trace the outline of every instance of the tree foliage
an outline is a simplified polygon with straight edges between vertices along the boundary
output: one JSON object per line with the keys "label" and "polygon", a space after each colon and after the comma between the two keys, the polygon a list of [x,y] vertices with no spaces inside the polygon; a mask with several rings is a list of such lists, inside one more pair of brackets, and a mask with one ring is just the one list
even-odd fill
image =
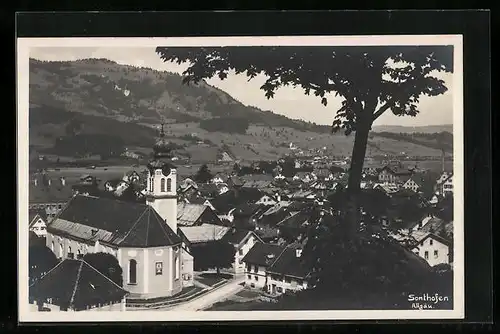
{"label": "tree foliage", "polygon": [[100,253],[87,253],[82,259],[114,282],[121,287],[123,286],[123,280],[122,269],[117,260],[116,257],[111,254],[99,252]]}
{"label": "tree foliage", "polygon": [[312,93],[319,98],[323,105],[327,106],[329,94],[334,94],[342,99],[341,106],[333,117],[332,131],[344,130],[346,135],[356,131],[349,177],[349,191],[352,195],[354,212],[356,208],[355,197],[359,191],[363,164],[368,140],[368,134],[374,121],[389,109],[397,116],[415,116],[419,113],[418,102],[422,95],[434,96],[442,94],[448,90],[443,80],[436,76],[437,72],[453,72],[453,46],[315,46],[311,47],[297,46],[254,46],[247,47],[160,47],[156,49],[162,60],[190,64],[184,73],[184,82],[188,83],[214,77],[225,79],[232,72],[245,75],[251,80],[259,75],[265,77],[265,82],[260,88],[264,91],[267,98],[272,98],[279,87],[288,86],[300,87],[307,96]]}
{"label": "tree foliage", "polygon": [[220,268],[226,268],[230,267],[234,260],[235,252],[234,246],[226,242],[219,240],[191,246],[191,253],[194,258],[194,270],[201,271],[215,268],[218,272]]}
{"label": "tree foliage", "polygon": [[205,163],[204,165],[202,165],[196,174],[194,178],[196,182],[204,183],[208,183],[213,177],[213,176],[208,167]]}

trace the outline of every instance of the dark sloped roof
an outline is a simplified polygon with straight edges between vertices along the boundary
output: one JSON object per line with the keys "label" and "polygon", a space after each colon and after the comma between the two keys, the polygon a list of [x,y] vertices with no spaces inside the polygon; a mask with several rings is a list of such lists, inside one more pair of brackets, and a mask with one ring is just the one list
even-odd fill
{"label": "dark sloped roof", "polygon": [[[246,238],[249,233],[253,233],[253,232],[246,229],[243,229],[233,228],[227,232],[222,239],[224,241],[234,245],[238,245]],[[259,238],[258,236],[254,233],[255,237]]]}
{"label": "dark sloped roof", "polygon": [[242,261],[246,263],[265,266],[270,266],[275,260],[283,251],[285,247],[278,245],[264,243],[260,243],[260,242],[255,244],[245,256]]}
{"label": "dark sloped roof", "polygon": [[78,195],[73,198],[54,221],[48,226],[48,231],[57,234],[63,234],[86,240],[94,241],[98,240],[124,247],[154,247],[175,245],[181,242],[180,238],[170,228],[153,208],[145,204],[121,201],[113,199]]}
{"label": "dark sloped roof", "polygon": [[287,276],[291,276],[303,278],[309,274],[310,270],[308,270],[301,260],[301,258],[296,256],[296,248],[287,247],[282,253],[268,269],[268,272],[281,274]]}
{"label": "dark sloped roof", "polygon": [[30,286],[29,293],[32,298],[44,300],[48,298],[52,298],[55,305],[71,308],[77,310],[85,309],[89,306],[119,301],[128,293],[110,279],[89,264],[83,260],[66,259],[57,265],[39,280],[34,283]]}
{"label": "dark sloped roof", "polygon": [[234,189],[229,191],[214,198],[211,202],[214,207],[220,212],[227,212],[233,208],[239,205],[254,202],[258,200],[262,197],[262,192],[255,188],[241,188],[239,189]]}

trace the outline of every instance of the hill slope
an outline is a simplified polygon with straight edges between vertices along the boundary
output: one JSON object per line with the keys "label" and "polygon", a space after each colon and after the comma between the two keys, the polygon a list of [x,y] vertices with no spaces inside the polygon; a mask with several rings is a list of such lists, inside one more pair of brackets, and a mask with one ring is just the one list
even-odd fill
{"label": "hill slope", "polygon": [[[181,75],[119,64],[105,59],[93,59],[65,62],[47,62],[30,59],[30,145],[42,152],[64,155],[77,151],[79,156],[104,153],[115,154],[122,147],[147,152],[151,146],[157,133],[156,128],[161,119],[166,119],[166,135],[177,144],[180,153],[203,161],[216,161],[222,147],[241,160],[273,159],[289,152],[290,142],[301,149],[326,148],[325,154],[338,155],[350,155],[354,137],[347,137],[342,134],[331,135],[328,127],[297,120],[292,120],[280,115],[243,105],[226,93],[203,82],[198,85],[183,85]],[[418,142],[373,134],[369,143],[368,154],[398,154],[405,151],[413,155],[438,156],[440,151],[426,141]],[[230,127],[233,121],[240,120],[247,123],[248,129],[239,133],[231,133],[231,129],[211,130],[202,124],[214,119],[225,120]]]}

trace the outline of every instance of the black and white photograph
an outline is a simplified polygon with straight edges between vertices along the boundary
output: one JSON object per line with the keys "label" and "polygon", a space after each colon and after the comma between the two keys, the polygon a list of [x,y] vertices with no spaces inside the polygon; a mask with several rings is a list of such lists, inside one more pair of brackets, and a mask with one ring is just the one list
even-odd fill
{"label": "black and white photograph", "polygon": [[19,314],[22,321],[116,321],[380,319],[460,319],[464,317],[463,146],[462,37],[458,35],[115,38],[19,38],[17,42],[18,118],[18,194]]}

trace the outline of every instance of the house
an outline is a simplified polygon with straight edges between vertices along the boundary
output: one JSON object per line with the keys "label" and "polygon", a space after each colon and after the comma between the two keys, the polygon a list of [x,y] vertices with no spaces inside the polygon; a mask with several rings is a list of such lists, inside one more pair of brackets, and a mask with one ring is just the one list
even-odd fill
{"label": "house", "polygon": [[267,270],[273,263],[278,256],[283,252],[284,248],[278,245],[262,243],[258,242],[253,246],[243,258],[242,261],[245,266],[245,286],[253,288],[257,288],[264,289],[267,285]]}
{"label": "house", "polygon": [[221,240],[224,236],[230,229],[230,227],[205,223],[200,225],[182,226],[179,227],[183,235],[187,240],[190,245],[198,244]]}
{"label": "house", "polygon": [[293,180],[298,181],[300,181],[306,183],[312,182],[317,180],[317,178],[313,173],[303,172],[297,172],[293,178]]}
{"label": "house", "polygon": [[406,189],[411,190],[416,193],[421,191],[423,185],[424,179],[420,176],[422,175],[414,174],[403,184],[402,188]]}
{"label": "house", "polygon": [[263,242],[255,233],[255,232],[242,229],[232,228],[222,237],[222,240],[231,244],[235,247],[235,256],[233,264],[233,269],[236,274],[244,274],[245,270],[243,259],[256,242]]}
{"label": "house", "polygon": [[36,210],[44,210],[47,218],[46,222],[50,222],[62,209],[73,196],[74,194],[72,187],[68,184],[64,178],[53,180],[45,173],[44,173],[34,175],[34,176],[29,185],[29,209]]}
{"label": "house", "polygon": [[389,195],[392,194],[396,193],[399,189],[399,187],[395,184],[383,183],[385,184],[376,183],[378,184],[373,185],[373,187],[372,189],[376,190],[380,190]]}
{"label": "house", "polygon": [[253,188],[246,188],[245,187],[232,189],[224,194],[219,195],[211,201],[212,205],[216,208],[217,215],[224,215],[236,207],[243,204],[247,204],[254,203],[260,199],[263,195],[259,189]]}
{"label": "house", "polygon": [[29,210],[29,230],[30,232],[34,232],[38,237],[45,237],[47,232],[46,229],[46,223],[42,216],[37,212],[33,210]]}
{"label": "house", "polygon": [[290,200],[299,200],[303,201],[314,200],[316,197],[317,196],[314,191],[310,190],[299,190],[293,193],[288,196]]}
{"label": "house", "polygon": [[302,252],[302,247],[287,246],[283,251],[267,270],[267,291],[271,294],[278,295],[286,292],[287,291],[300,291],[308,288],[308,281],[311,272],[301,260]]}
{"label": "house", "polygon": [[442,183],[441,192],[444,195],[442,196],[453,195],[453,174],[452,174]]}
{"label": "house", "polygon": [[218,183],[217,186],[218,190],[218,194],[223,194],[229,191],[229,188],[227,184],[223,183]]}
{"label": "house", "polygon": [[201,204],[186,203],[180,202],[177,205],[177,221],[179,226],[198,226],[204,224],[212,224],[221,226],[224,225],[220,219],[214,211],[212,206],[205,205],[205,203]]}
{"label": "house", "polygon": [[378,181],[382,183],[387,183],[391,184],[404,183],[412,176],[412,172],[406,169],[399,167],[395,167],[386,165],[379,170],[378,177]]}
{"label": "house", "polygon": [[315,169],[313,172],[314,176],[315,174],[316,179],[321,180],[328,181],[333,179],[333,173],[327,168],[321,168],[319,169]]}
{"label": "house", "polygon": [[122,180],[130,184],[135,183],[139,183],[141,179],[140,174],[135,171],[129,171],[123,176]]}
{"label": "house", "polygon": [[57,265],[29,287],[29,294],[30,304],[39,306],[33,310],[68,311],[126,311],[126,302],[125,298],[129,293],[109,278],[82,259],[77,260],[73,259],[66,259]]}
{"label": "house", "polygon": [[436,185],[440,185],[448,179],[452,174],[453,173],[446,172],[442,172],[441,174],[436,181]]}
{"label": "house", "polygon": [[199,195],[208,199],[212,199],[218,196],[219,194],[219,189],[216,184],[210,183],[206,184],[200,184],[198,187],[198,191]]}
{"label": "house", "polygon": [[243,259],[245,266],[245,286],[252,288],[258,288],[265,289],[269,294],[278,295],[284,293],[288,290],[294,291],[298,291],[309,288],[307,280],[310,276],[310,270],[307,270],[305,265],[301,261],[302,248],[296,245],[290,246],[285,246],[261,243],[259,242],[254,245]]}
{"label": "house", "polygon": [[194,196],[191,198],[186,198],[185,197],[184,202],[190,204],[195,204],[208,206],[211,210],[215,212],[216,211],[214,207],[211,203],[210,200],[197,196],[195,198]]}
{"label": "house", "polygon": [[228,180],[227,182],[229,187],[236,188],[234,187],[239,187],[243,186],[244,183],[239,177],[235,176],[231,176]]}
{"label": "house", "polygon": [[412,251],[428,262],[429,266],[434,266],[440,264],[448,264],[452,262],[451,252],[453,251],[452,247],[452,243],[448,240],[440,236],[436,235],[432,233],[424,233],[415,238],[419,244],[412,248]]}
{"label": "house", "polygon": [[259,200],[255,202],[255,204],[260,205],[264,205],[269,206],[276,205],[280,200],[279,195],[277,199],[273,196],[269,195],[265,194],[267,195],[263,195]]}
{"label": "house", "polygon": [[176,181],[177,177],[176,168],[170,162],[172,146],[165,138],[163,130],[153,148],[153,159],[147,164],[148,172],[145,203],[126,202],[111,198],[75,195],[47,226],[46,245],[61,259],[80,257],[90,252],[102,252],[109,253],[116,257],[124,273],[124,289],[130,293],[131,299],[145,299],[171,296],[179,293],[184,285],[183,280],[186,276],[180,274],[191,274],[185,272],[185,253],[182,241],[178,234]]}
{"label": "house", "polygon": [[211,182],[215,184],[223,183],[227,182],[227,177],[221,173],[217,173],[212,179]]}

